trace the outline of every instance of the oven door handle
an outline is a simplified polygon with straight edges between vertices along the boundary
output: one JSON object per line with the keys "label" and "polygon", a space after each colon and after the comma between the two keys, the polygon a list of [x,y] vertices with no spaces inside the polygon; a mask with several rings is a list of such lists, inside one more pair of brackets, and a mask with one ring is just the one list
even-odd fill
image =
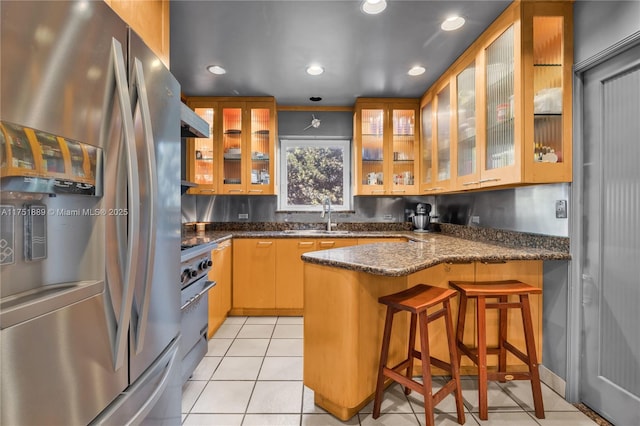
{"label": "oven door handle", "polygon": [[189,306],[197,301],[204,295],[212,288],[216,285],[216,281],[207,281],[203,289],[194,296],[192,297],[181,306],[181,310],[183,310],[189,307]]}

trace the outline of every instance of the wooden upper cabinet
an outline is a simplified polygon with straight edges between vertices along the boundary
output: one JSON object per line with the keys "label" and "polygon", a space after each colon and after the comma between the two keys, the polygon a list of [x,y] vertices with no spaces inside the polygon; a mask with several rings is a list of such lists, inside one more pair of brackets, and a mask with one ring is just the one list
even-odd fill
{"label": "wooden upper cabinet", "polygon": [[169,0],[148,0],[144,1],[124,0],[105,0],[106,3],[136,32],[161,60],[168,69],[170,63],[170,23],[169,19],[170,11]]}
{"label": "wooden upper cabinet", "polygon": [[226,194],[271,195],[275,194],[274,171],[276,120],[275,99],[271,98],[239,98],[194,97],[187,99],[187,104],[211,126],[210,138],[193,138],[188,141],[187,150],[188,154],[187,167],[188,179],[199,185],[188,192],[194,194]]}
{"label": "wooden upper cabinet", "polygon": [[477,186],[479,179],[479,164],[478,145],[481,140],[478,136],[479,132],[485,126],[479,126],[477,120],[477,110],[483,106],[478,104],[478,98],[476,94],[477,81],[481,75],[477,70],[477,63],[474,59],[456,74],[453,83],[454,95],[453,104],[454,128],[455,134],[453,138],[456,142],[453,146],[453,156],[455,163],[453,173],[456,178],[455,186],[463,188]]}
{"label": "wooden upper cabinet", "polygon": [[419,146],[418,99],[388,99],[360,98],[356,103],[354,125],[355,154],[354,159],[355,195],[413,195],[418,193],[418,177],[420,157]]}
{"label": "wooden upper cabinet", "polygon": [[221,172],[223,194],[275,195],[274,174],[275,136],[276,127],[275,122],[275,102],[272,98],[270,101],[248,100],[239,102],[234,100],[220,102],[221,128],[222,167]]}
{"label": "wooden upper cabinet", "polygon": [[[426,114],[431,115],[431,129],[424,128],[422,136],[423,172],[421,183],[421,193],[448,191],[455,191],[543,183],[570,182],[572,178],[571,115],[571,67],[573,62],[572,21],[572,1],[515,1],[503,13],[423,96],[421,104],[424,124]],[[450,158],[443,157],[447,138],[450,138]],[[448,124],[444,117],[447,102],[452,116]],[[431,151],[431,161],[427,160],[426,151]],[[452,87],[450,92],[442,92],[446,86]],[[429,164],[432,169],[430,173],[426,170]]]}
{"label": "wooden upper cabinet", "polygon": [[192,194],[204,194],[213,195],[218,193],[219,160],[220,156],[217,140],[215,119],[218,113],[218,107],[216,102],[204,100],[189,100],[189,105],[195,112],[209,124],[210,132],[209,138],[189,138],[187,141],[187,156],[186,163],[188,180],[198,185],[197,187],[190,188],[188,192]]}

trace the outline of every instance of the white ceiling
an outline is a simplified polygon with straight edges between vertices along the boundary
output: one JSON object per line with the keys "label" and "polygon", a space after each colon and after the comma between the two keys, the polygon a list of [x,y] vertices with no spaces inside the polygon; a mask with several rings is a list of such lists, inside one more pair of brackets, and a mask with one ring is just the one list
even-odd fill
{"label": "white ceiling", "polygon": [[[172,0],[171,4],[171,71],[178,78],[185,96],[275,96],[279,105],[351,106],[357,97],[419,97],[508,5],[510,1],[469,1],[387,0],[388,8],[378,15],[365,15],[360,11],[361,0],[265,0],[259,1],[237,0]],[[439,28],[443,20],[453,14],[466,18],[466,25],[454,32],[445,32]],[[305,69],[310,63],[320,63],[325,69],[325,73],[316,77],[306,74]],[[407,76],[407,71],[414,65],[426,66],[426,73],[417,77]],[[205,68],[212,64],[220,65],[228,71],[225,75],[212,75]],[[310,96],[320,96],[324,100],[311,103]]]}

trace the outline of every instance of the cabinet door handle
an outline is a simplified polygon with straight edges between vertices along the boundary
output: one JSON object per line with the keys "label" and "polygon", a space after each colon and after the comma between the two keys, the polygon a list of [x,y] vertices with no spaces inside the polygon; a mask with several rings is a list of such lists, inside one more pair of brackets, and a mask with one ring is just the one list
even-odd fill
{"label": "cabinet door handle", "polygon": [[407,191],[403,190],[393,190],[390,192],[395,193],[404,193]]}
{"label": "cabinet door handle", "polygon": [[475,181],[471,182],[467,182],[462,184],[462,186],[466,186],[479,184],[481,182],[479,181]]}
{"label": "cabinet door handle", "polygon": [[265,248],[270,246],[274,243],[270,241],[260,241],[257,243],[257,247],[262,248],[260,247]]}
{"label": "cabinet door handle", "polygon": [[479,183],[494,182],[502,180],[499,178],[485,178],[480,180]]}
{"label": "cabinet door handle", "polygon": [[229,193],[240,193],[245,192],[241,189],[231,189],[230,188]]}
{"label": "cabinet door handle", "polygon": [[298,245],[300,247],[310,247],[314,245],[314,242],[310,241],[308,242],[299,242]]}
{"label": "cabinet door handle", "polygon": [[385,193],[385,190],[372,190],[371,192],[372,194],[377,193]]}
{"label": "cabinet door handle", "polygon": [[205,192],[214,193],[217,191],[214,189],[201,189],[198,191],[203,193]]}
{"label": "cabinet door handle", "polygon": [[261,190],[251,189],[253,190],[250,190],[247,192],[252,193],[262,193],[265,191]]}
{"label": "cabinet door handle", "polygon": [[333,241],[322,241],[319,243],[321,247],[333,247],[335,244],[335,242]]}
{"label": "cabinet door handle", "polygon": [[504,260],[487,260],[485,261],[481,261],[481,263],[489,265],[490,264],[505,264],[508,262]]}

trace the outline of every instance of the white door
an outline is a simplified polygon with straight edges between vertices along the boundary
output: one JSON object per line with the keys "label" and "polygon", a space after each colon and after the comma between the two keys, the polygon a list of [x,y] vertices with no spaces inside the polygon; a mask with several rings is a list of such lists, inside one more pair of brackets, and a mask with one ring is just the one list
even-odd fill
{"label": "white door", "polygon": [[584,73],[584,129],[583,197],[584,203],[582,237],[583,245],[582,278],[583,292],[580,400],[617,425],[640,425],[640,45],[612,58]]}

